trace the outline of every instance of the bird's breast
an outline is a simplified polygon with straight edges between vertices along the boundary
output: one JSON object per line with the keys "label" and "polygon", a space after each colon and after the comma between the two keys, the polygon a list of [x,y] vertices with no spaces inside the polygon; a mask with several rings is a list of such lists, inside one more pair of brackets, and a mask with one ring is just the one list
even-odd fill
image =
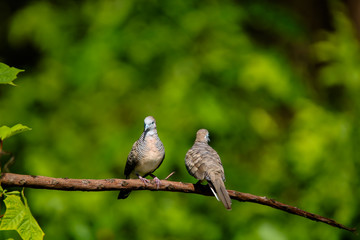
{"label": "bird's breast", "polygon": [[155,138],[148,138],[146,142],[146,145],[143,151],[141,159],[135,168],[136,172],[143,176],[154,171],[159,165],[164,157],[164,150],[163,148],[159,148],[159,144],[157,139]]}
{"label": "bird's breast", "polygon": [[153,172],[159,165],[160,164],[163,157],[163,155],[157,152],[150,151],[148,156],[147,154],[147,156],[143,158],[143,160],[139,162],[135,168],[135,172],[136,172],[142,176],[146,175],[149,173]]}

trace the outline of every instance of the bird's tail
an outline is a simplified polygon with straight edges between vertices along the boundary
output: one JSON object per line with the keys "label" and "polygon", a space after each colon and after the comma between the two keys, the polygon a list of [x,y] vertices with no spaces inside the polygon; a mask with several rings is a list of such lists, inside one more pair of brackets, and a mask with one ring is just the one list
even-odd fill
{"label": "bird's tail", "polygon": [[221,176],[220,176],[216,174],[210,174],[210,177],[211,181],[209,185],[216,198],[222,202],[226,209],[231,210],[231,200],[229,195],[227,191]]}
{"label": "bird's tail", "polygon": [[118,199],[125,199],[130,195],[131,191],[132,190],[121,190],[118,196]]}

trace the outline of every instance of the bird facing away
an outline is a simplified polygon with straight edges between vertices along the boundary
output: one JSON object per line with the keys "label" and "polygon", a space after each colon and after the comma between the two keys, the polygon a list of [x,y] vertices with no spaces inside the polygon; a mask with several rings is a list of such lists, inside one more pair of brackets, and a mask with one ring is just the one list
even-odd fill
{"label": "bird facing away", "polygon": [[[160,180],[156,176],[152,174],[161,164],[165,156],[165,150],[163,144],[160,139],[157,133],[155,117],[149,116],[144,119],[144,130],[142,134],[138,140],[134,143],[130,152],[128,156],[124,172],[126,179],[134,179],[138,178],[146,184],[150,181],[144,177],[149,175],[153,177],[157,185],[160,186]],[[128,197],[131,191],[129,190],[121,190],[118,196],[118,199],[124,199]]]}
{"label": "bird facing away", "polygon": [[224,184],[225,178],[224,174],[224,170],[219,156],[215,150],[210,146],[208,145],[209,139],[209,131],[205,129],[201,129],[197,131],[196,139],[191,149],[188,150],[185,157],[185,164],[188,171],[192,176],[201,181],[206,180],[209,184],[210,188],[214,194],[216,198],[222,202],[226,209],[231,210],[231,200]]}

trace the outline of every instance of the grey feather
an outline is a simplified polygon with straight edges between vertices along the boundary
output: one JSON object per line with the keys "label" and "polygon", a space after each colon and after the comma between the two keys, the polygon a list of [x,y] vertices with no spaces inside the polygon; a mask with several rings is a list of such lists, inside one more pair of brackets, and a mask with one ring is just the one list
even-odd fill
{"label": "grey feather", "polygon": [[209,139],[208,135],[208,131],[205,129],[200,129],[197,133],[196,139],[191,149],[189,149],[185,157],[185,164],[189,174],[199,180],[207,180],[216,198],[222,202],[227,209],[231,209],[231,200],[227,191],[224,184],[225,179],[224,170],[219,156],[215,150],[210,146],[208,144]]}
{"label": "grey feather", "polygon": [[[143,133],[139,138],[133,145],[131,150],[127,158],[126,167],[125,165],[124,174],[127,179],[132,178],[146,177],[148,175],[153,173],[162,163],[164,159],[165,155],[165,150],[163,144],[158,136],[156,126],[156,122],[154,118],[150,116],[147,116],[144,121],[145,124]],[[131,191],[127,190],[122,190],[119,194],[118,199],[123,199],[127,198]]]}

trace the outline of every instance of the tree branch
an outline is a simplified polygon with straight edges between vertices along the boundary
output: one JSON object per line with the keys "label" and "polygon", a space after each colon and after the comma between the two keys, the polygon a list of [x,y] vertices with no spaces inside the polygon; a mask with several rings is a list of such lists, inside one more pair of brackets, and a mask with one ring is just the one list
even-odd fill
{"label": "tree branch", "polygon": [[[0,179],[2,187],[24,187],[42,189],[70,191],[107,191],[127,189],[130,190],[140,190],[163,191],[191,193],[209,196],[213,196],[211,190],[205,185],[186,183],[163,180],[161,182],[161,186],[157,189],[156,184],[152,183],[146,185],[137,179],[102,179],[102,180],[86,179],[50,178],[52,177],[38,176],[24,175],[9,173],[3,173]],[[347,227],[333,220],[316,214],[310,213],[293,206],[287,205],[266,197],[262,197],[246,193],[239,192],[232,190],[228,190],[229,194],[232,199],[244,202],[251,202],[264,205],[284,211],[289,213],[307,218],[314,221],[319,221],[338,228],[347,230],[353,232],[357,229]]]}

